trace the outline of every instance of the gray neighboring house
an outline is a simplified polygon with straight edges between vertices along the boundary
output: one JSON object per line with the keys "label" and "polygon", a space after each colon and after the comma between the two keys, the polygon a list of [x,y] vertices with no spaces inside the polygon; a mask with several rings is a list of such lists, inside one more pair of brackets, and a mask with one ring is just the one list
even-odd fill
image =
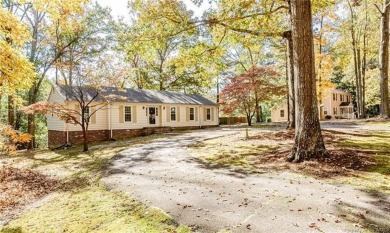
{"label": "gray neighboring house", "polygon": [[[112,139],[120,139],[169,131],[173,129],[195,129],[216,126],[218,125],[218,113],[217,104],[199,95],[179,93],[167,91],[157,91],[134,89],[129,88],[121,89],[110,87],[105,87],[100,91],[100,95],[90,106],[89,112],[93,112],[98,109],[95,114],[91,115],[89,129],[89,141],[100,141]],[[72,144],[82,144],[82,133],[81,126],[64,122],[52,114],[47,114],[48,139],[48,143],[51,148],[62,145],[68,142]],[[48,100],[49,102],[63,104],[68,108],[80,112],[80,108],[78,103],[70,94],[69,87],[53,85]],[[85,95],[94,95],[85,90]],[[107,98],[111,101],[102,101]]]}

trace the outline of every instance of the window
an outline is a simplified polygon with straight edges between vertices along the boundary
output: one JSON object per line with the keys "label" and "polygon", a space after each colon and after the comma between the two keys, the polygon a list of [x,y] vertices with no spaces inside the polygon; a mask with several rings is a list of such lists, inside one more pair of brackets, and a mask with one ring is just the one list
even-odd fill
{"label": "window", "polygon": [[340,94],[340,101],[343,101],[343,95]]}
{"label": "window", "polygon": [[333,95],[333,101],[337,100],[336,99],[334,92]]}
{"label": "window", "polygon": [[131,122],[131,106],[125,106],[124,112],[125,116],[125,122]]}
{"label": "window", "polygon": [[86,122],[89,122],[90,120],[90,110],[89,106],[88,106],[84,108],[84,116],[83,116]]}
{"label": "window", "polygon": [[280,110],[280,117],[284,117],[285,114],[284,110]]}
{"label": "window", "polygon": [[337,114],[337,108],[333,108],[334,112],[334,114]]}
{"label": "window", "polygon": [[326,111],[324,111],[324,114],[327,115],[329,113]]}
{"label": "window", "polygon": [[190,121],[194,121],[195,119],[194,108],[189,108],[190,117],[189,115],[189,117]]}
{"label": "window", "polygon": [[211,120],[211,110],[212,109],[208,108],[206,110],[206,120]]}
{"label": "window", "polygon": [[171,121],[176,121],[176,107],[171,107],[170,111],[170,115]]}

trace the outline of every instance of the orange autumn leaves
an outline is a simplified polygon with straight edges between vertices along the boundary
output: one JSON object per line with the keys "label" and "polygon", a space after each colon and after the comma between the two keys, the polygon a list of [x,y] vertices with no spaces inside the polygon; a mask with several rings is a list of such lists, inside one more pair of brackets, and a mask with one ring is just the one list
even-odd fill
{"label": "orange autumn leaves", "polygon": [[252,68],[246,72],[231,78],[230,77],[230,82],[223,90],[220,95],[221,97],[220,105],[222,105],[222,112],[229,114],[235,111],[244,112],[247,116],[252,117],[256,111],[256,103],[270,101],[275,96],[280,96],[286,94],[286,85],[280,83],[281,78],[277,71],[272,66],[258,66]]}

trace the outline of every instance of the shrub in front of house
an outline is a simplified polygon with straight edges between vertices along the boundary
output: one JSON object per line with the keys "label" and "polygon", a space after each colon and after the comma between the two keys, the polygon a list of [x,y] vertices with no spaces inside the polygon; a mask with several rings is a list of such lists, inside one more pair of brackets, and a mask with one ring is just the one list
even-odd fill
{"label": "shrub in front of house", "polygon": [[331,120],[332,118],[332,116],[328,115],[326,115],[325,118],[325,120]]}

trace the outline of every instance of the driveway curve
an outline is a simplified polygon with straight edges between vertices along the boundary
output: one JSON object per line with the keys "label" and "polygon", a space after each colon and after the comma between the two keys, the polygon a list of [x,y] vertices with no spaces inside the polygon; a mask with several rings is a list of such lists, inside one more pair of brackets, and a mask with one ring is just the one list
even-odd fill
{"label": "driveway curve", "polygon": [[180,224],[188,225],[200,232],[217,232],[223,229],[235,232],[366,232],[361,225],[357,224],[357,220],[364,218],[365,223],[370,224],[380,232],[387,232],[390,228],[390,197],[375,195],[346,186],[330,184],[317,179],[287,172],[270,172],[259,174],[242,174],[226,169],[211,169],[202,164],[188,148],[191,144],[218,137],[225,137],[233,134],[242,133],[242,129],[221,129],[199,130],[171,136],[127,149],[118,154],[110,163],[105,173],[103,180],[109,187],[127,193],[137,200],[147,205],[157,207],[168,213]]}

